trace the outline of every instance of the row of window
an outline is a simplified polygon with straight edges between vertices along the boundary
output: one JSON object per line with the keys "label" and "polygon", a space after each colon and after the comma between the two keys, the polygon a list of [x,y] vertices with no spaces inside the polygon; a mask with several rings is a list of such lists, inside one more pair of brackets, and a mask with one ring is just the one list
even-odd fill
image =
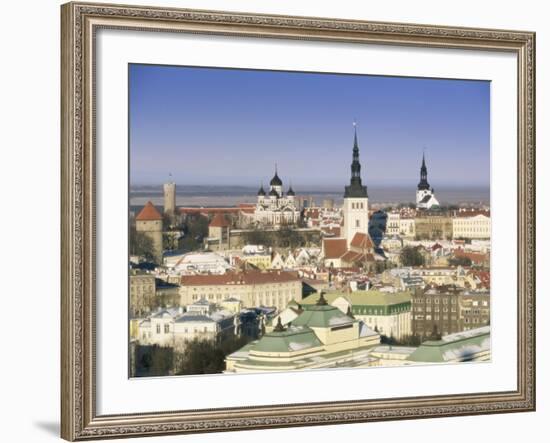
{"label": "row of window", "polygon": [[[423,307],[419,306],[415,308],[415,311],[420,312],[424,312],[424,311]],[[432,312],[432,308],[428,306],[427,308],[426,306],[426,312]],[[440,311],[439,307],[434,307],[433,310],[435,312],[440,312]],[[442,312],[449,312],[449,311],[447,307],[443,307],[445,308],[442,308]],[[457,312],[456,306],[455,308],[454,305],[451,309],[451,312]]]}
{"label": "row of window", "polygon": [[[416,320],[432,320],[439,321],[440,319],[445,321],[449,320],[449,316],[448,315],[444,315],[440,316],[441,315],[436,314],[432,316],[431,314],[426,314],[425,316],[423,315],[415,315],[414,318]],[[456,315],[452,315],[451,314],[450,319],[456,321],[457,320],[457,316]]]}
{"label": "row of window", "polygon": [[[427,297],[424,299],[420,298],[414,299],[415,303],[422,304],[425,299],[426,304],[431,304],[433,299],[433,304],[440,304],[440,299],[442,304],[448,304],[449,302],[449,298],[433,298]],[[456,304],[457,302],[456,298],[451,298],[451,304]]]}
{"label": "row of window", "polygon": [[[156,334],[160,334],[163,329],[164,333],[170,333],[170,324],[164,324],[164,328],[162,329],[160,323],[159,325],[158,323],[156,326]],[[203,327],[201,332],[201,328],[197,327],[192,328],[192,331],[192,332],[196,333],[203,332],[208,332],[208,329],[205,325],[205,327]],[[189,333],[191,329],[191,328],[184,328],[184,333]],[[146,333],[143,333],[143,338],[146,338]],[[150,338],[150,333],[149,336]]]}

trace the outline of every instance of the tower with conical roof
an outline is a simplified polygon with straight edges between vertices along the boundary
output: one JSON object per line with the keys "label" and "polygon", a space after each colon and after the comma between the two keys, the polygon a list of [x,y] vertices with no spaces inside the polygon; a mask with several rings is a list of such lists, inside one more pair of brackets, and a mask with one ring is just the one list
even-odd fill
{"label": "tower with conical roof", "polygon": [[439,206],[439,203],[435,197],[434,190],[432,187],[431,189],[427,179],[428,173],[425,158],[425,153],[423,152],[422,158],[422,162],[420,170],[420,180],[417,187],[416,198],[416,203],[417,209],[429,209],[435,206]]}
{"label": "tower with conical roof", "polygon": [[150,238],[152,242],[154,260],[161,265],[163,254],[162,235],[163,229],[162,220],[162,216],[150,200],[146,204],[136,217],[136,231]]}
{"label": "tower with conical roof", "polygon": [[345,187],[343,210],[344,225],[343,226],[343,233],[349,247],[351,241],[356,233],[368,233],[368,225],[369,221],[368,208],[368,198],[367,187],[362,184],[361,173],[361,165],[359,159],[359,150],[357,134],[357,125],[354,121],[354,141],[352,157],[350,185]]}

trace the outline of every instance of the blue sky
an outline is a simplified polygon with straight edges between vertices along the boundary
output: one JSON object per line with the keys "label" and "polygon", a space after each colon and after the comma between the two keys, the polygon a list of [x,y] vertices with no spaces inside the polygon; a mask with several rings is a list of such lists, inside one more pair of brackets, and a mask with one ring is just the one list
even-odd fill
{"label": "blue sky", "polygon": [[363,182],[370,186],[417,186],[422,152],[425,147],[430,182],[435,188],[443,186],[488,186],[490,165],[490,82],[355,75],[286,72],[145,65],[129,66],[130,142],[130,172],[132,185],[163,183],[171,172],[177,184],[216,185],[258,185],[262,180],[266,185],[272,177],[275,163],[284,182],[292,182],[294,187],[318,185],[333,187],[344,186],[349,180],[353,138],[353,119],[357,120]]}

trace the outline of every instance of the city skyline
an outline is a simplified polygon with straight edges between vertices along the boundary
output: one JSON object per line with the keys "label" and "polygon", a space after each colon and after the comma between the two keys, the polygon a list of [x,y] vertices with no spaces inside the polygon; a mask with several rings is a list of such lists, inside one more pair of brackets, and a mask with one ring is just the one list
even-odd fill
{"label": "city skyline", "polygon": [[271,179],[276,163],[285,185],[341,187],[347,182],[353,142],[353,120],[357,121],[363,180],[367,186],[417,186],[422,155],[425,149],[430,181],[433,187],[488,187],[490,178],[489,119],[490,82],[353,75],[139,65],[129,67],[130,141],[131,186],[154,185],[167,181],[171,172],[174,181],[183,185],[233,185],[256,186]]}

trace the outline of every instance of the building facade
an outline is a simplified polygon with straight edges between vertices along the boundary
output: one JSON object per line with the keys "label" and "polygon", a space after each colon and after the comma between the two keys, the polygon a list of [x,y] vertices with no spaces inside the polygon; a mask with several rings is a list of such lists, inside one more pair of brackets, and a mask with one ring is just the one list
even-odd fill
{"label": "building facade", "polygon": [[300,302],[302,298],[302,281],[295,272],[275,271],[246,271],[236,273],[230,272],[220,275],[194,275],[182,276],[180,282],[180,304],[185,306],[203,298],[212,303],[218,303],[227,298],[233,298],[241,301],[244,308],[267,306],[274,307],[279,310],[284,309],[290,301],[294,300]]}
{"label": "building facade", "polygon": [[154,275],[141,271],[131,269],[129,279],[130,303],[130,315],[133,317],[140,317],[150,312],[154,304],[156,288],[156,280]]}
{"label": "building facade", "polygon": [[490,293],[486,290],[467,290],[454,286],[429,287],[424,290],[417,290],[413,296],[413,333],[425,337],[429,337],[435,333],[442,335],[446,335],[486,326],[490,324]]}
{"label": "building facade", "polygon": [[182,308],[162,309],[139,323],[139,330],[137,338],[140,344],[149,345],[157,345],[182,350],[188,342],[196,339],[201,340],[214,341],[220,343],[237,335],[239,327],[239,317],[233,312],[221,309],[200,300],[197,304],[188,305],[185,313]]}
{"label": "building facade", "polygon": [[449,214],[445,212],[435,211],[426,211],[418,213],[414,220],[414,225],[415,237],[421,239],[441,240],[446,239],[453,239],[453,220]]}
{"label": "building facade", "polygon": [[486,211],[475,213],[472,211],[458,211],[452,219],[453,225],[453,239],[490,239],[491,235],[491,222],[490,213]]}

